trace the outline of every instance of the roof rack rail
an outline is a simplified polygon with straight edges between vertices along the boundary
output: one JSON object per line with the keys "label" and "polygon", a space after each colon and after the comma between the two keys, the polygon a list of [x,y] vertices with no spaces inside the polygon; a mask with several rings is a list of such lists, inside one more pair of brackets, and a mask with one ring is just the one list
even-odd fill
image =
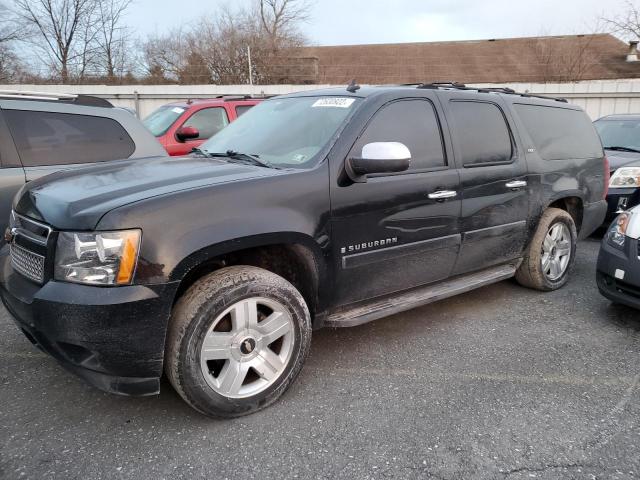
{"label": "roof rack rail", "polygon": [[221,97],[224,101],[245,100],[251,99],[254,98],[250,95],[246,94],[247,95],[240,94],[238,95],[231,94],[227,95],[222,95]]}
{"label": "roof rack rail", "polygon": [[0,98],[19,100],[61,101],[66,102],[70,102],[76,104],[85,106],[108,107],[113,107],[113,105],[108,101],[102,98],[93,96],[50,92],[27,91],[21,90],[0,90]]}
{"label": "roof rack rail", "polygon": [[478,88],[477,90],[482,93],[489,92],[502,93],[510,94],[514,94],[518,93],[514,90],[510,88],[506,87],[490,87],[486,88]]}
{"label": "roof rack rail", "polygon": [[451,82],[435,82],[415,84],[405,84],[402,86],[415,86],[419,89],[429,89],[450,88],[460,90],[473,90],[482,93],[500,93],[512,95],[516,95],[527,98],[538,98],[547,100],[551,100],[564,103],[568,103],[567,99],[564,98],[547,96],[534,94],[518,92],[508,87],[477,87],[467,86],[464,84],[453,81]]}
{"label": "roof rack rail", "polygon": [[426,89],[436,89],[442,87],[446,88],[467,89],[466,85],[462,83],[454,81],[449,81],[445,82],[439,82],[421,83],[415,88]]}
{"label": "roof rack rail", "polygon": [[243,100],[261,99],[265,99],[277,96],[277,94],[266,94],[263,93],[259,94],[222,94],[216,95],[209,97],[197,97],[189,98],[189,101],[187,103],[195,101],[204,100],[204,101],[212,99],[220,99],[224,101]]}
{"label": "roof rack rail", "polygon": [[49,100],[54,99],[75,99],[77,95],[61,93],[43,92],[34,91],[16,90],[0,90],[0,96],[5,97],[17,97],[25,99],[34,99],[41,100],[45,99]]}

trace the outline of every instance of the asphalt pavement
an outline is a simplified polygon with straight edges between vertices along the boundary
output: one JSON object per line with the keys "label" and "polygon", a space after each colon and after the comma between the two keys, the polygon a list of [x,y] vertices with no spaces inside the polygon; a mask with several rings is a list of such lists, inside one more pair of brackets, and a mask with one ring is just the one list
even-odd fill
{"label": "asphalt pavement", "polygon": [[640,312],[611,304],[599,295],[594,280],[598,241],[591,239],[581,243],[573,276],[567,287],[552,293],[535,292],[508,281],[358,327],[314,332],[312,351],[299,379],[277,404],[257,414],[229,421],[211,420],[191,410],[164,380],[161,395],[142,399],[106,395],[84,384],[30,344],[14,326],[4,308],[0,312],[0,479],[171,479],[175,478],[242,479],[375,479],[379,478],[490,479],[627,479],[640,477]]}

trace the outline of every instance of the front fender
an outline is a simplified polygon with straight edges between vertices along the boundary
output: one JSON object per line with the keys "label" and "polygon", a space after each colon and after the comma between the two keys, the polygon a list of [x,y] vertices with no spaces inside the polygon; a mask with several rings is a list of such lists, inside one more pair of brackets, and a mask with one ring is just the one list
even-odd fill
{"label": "front fender", "polygon": [[328,191],[328,178],[325,165],[310,171],[288,173],[179,192],[147,199],[112,210],[101,219],[98,229],[102,230],[140,228],[143,232],[139,259],[135,276],[136,283],[146,284],[163,283],[181,279],[197,263],[222,254],[262,245],[301,243],[321,258],[329,243],[330,223],[330,205]]}
{"label": "front fender", "polygon": [[321,247],[315,240],[307,235],[297,232],[269,232],[228,240],[205,246],[191,253],[176,265],[169,275],[170,281],[181,280],[194,268],[214,258],[227,254],[253,248],[277,245],[299,245],[311,252],[319,276],[324,276],[326,268]]}

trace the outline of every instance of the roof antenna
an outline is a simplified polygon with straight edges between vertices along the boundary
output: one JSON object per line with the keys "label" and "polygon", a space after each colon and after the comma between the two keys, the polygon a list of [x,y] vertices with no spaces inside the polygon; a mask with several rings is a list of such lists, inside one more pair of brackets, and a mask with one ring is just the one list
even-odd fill
{"label": "roof antenna", "polygon": [[352,79],[350,83],[348,85],[346,89],[348,92],[353,93],[354,93],[361,88],[358,84],[357,84],[355,79]]}

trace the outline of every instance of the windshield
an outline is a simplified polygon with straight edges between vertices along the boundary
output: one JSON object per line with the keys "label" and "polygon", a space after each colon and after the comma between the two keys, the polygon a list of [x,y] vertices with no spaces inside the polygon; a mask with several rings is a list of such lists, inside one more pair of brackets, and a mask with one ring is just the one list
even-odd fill
{"label": "windshield", "polygon": [[143,121],[143,123],[148,130],[156,137],[163,135],[182,114],[186,109],[182,107],[168,105],[159,108],[146,117]]}
{"label": "windshield", "polygon": [[640,121],[636,120],[600,120],[595,122],[595,126],[600,136],[604,148],[619,147],[636,150],[640,150]]}
{"label": "windshield", "polygon": [[297,168],[311,168],[317,161],[316,156],[336,132],[344,120],[355,107],[359,99],[346,97],[296,97],[292,98],[278,98],[260,103],[199,147],[207,153],[237,152],[252,155],[273,166]]}

